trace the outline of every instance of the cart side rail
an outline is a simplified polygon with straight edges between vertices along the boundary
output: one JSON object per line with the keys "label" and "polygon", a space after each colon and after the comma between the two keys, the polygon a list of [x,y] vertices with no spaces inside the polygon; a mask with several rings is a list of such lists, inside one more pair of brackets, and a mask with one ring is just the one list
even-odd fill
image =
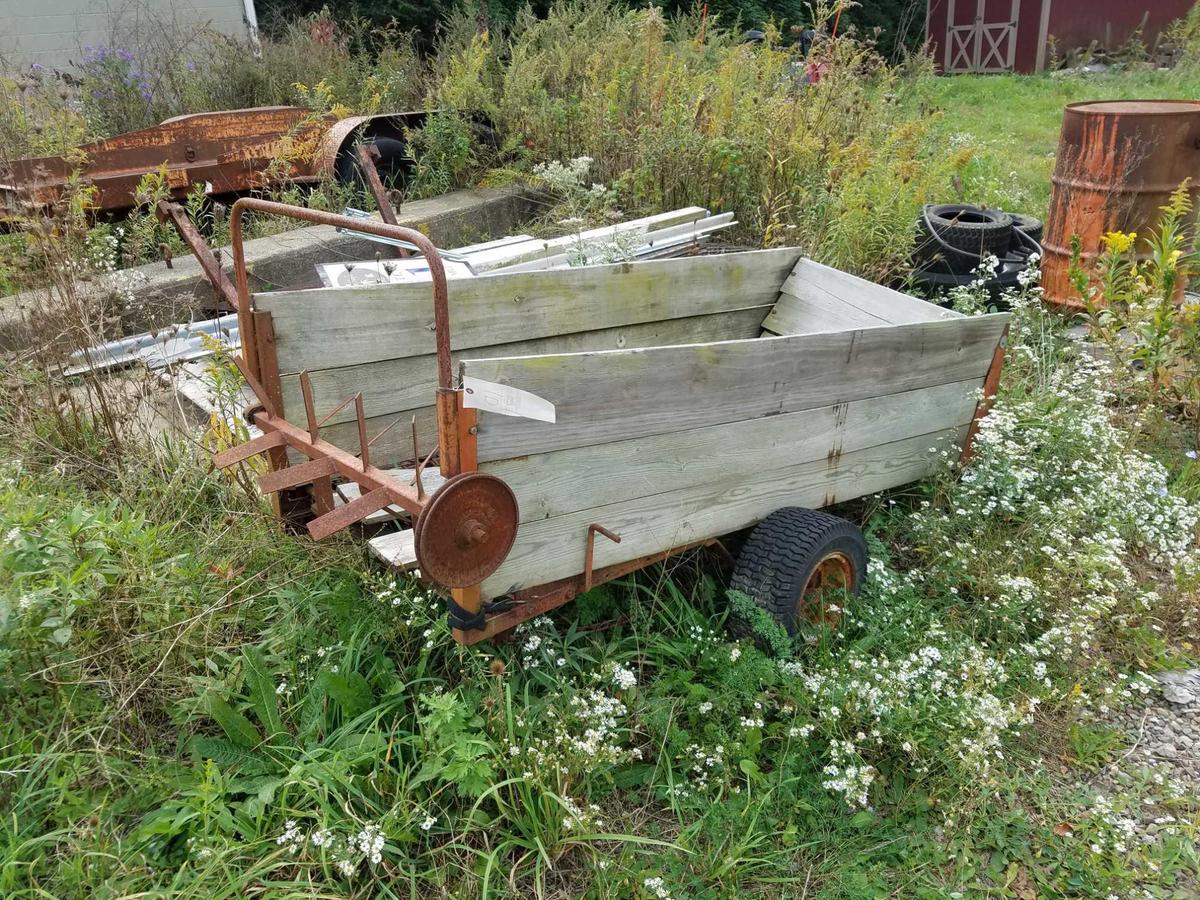
{"label": "cart side rail", "polygon": [[924,322],[963,318],[962,314],[803,257],[782,285],[779,300],[763,324],[764,330],[777,335],[801,334]]}
{"label": "cart side rail", "polygon": [[782,505],[821,507],[916,480],[935,470],[944,450],[963,443],[1009,316],[1000,314],[856,330],[692,345],[534,357],[467,360],[464,374],[533,392],[556,404],[555,424],[479,412],[477,444],[479,470],[500,476],[514,490],[521,507],[521,528],[509,557],[482,586],[485,598],[575,575],[583,571],[586,530],[594,522],[623,537],[621,542],[596,542],[594,566],[609,566],[745,527]]}
{"label": "cart side rail", "polygon": [[[449,282],[451,343],[455,361],[467,356],[509,356],[700,342],[734,337],[755,338],[778,296],[779,287],[800,258],[798,249],[783,248],[698,258],[661,260],[454,279]],[[358,438],[355,408],[336,408],[347,397],[362,392],[367,431],[375,435],[400,416],[406,424],[383,434],[371,450],[379,465],[390,465],[414,456],[409,420],[415,415],[421,454],[437,445],[433,403],[437,375],[428,282],[256,293],[253,308],[271,314],[283,410],[292,419],[305,413],[300,373],[308,371],[316,413],[330,442],[352,447]]]}

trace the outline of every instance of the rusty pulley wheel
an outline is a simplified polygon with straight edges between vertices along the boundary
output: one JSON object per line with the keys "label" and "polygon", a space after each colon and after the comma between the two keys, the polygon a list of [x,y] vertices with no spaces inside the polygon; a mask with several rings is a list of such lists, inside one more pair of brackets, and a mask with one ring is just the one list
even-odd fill
{"label": "rusty pulley wheel", "polygon": [[478,584],[497,569],[509,553],[515,540],[519,519],[517,500],[508,485],[496,476],[471,471],[453,477],[435,492],[415,522],[415,548],[418,565],[423,576],[445,587],[460,588]]}
{"label": "rusty pulley wheel", "polygon": [[798,598],[795,609],[795,616],[812,624],[836,628],[840,624],[842,616],[839,604],[846,594],[853,591],[856,581],[853,562],[847,554],[838,549],[828,553],[817,562]]}

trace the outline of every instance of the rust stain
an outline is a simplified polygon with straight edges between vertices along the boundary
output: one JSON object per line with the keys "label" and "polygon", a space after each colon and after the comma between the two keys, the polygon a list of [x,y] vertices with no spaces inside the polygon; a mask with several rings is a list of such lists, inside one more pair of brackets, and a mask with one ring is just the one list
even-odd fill
{"label": "rust stain", "polygon": [[[1133,231],[1144,237],[1159,217],[1159,209],[1186,178],[1193,178],[1192,201],[1200,200],[1200,101],[1152,101],[1079,102],[1065,107],[1049,213],[1043,245],[1043,284],[1048,301],[1069,311],[1078,311],[1083,305],[1069,279],[1072,237],[1077,235],[1081,245],[1081,264],[1087,269],[1101,252],[1103,234],[1114,230]],[[1182,300],[1182,282],[1177,300]]]}
{"label": "rust stain", "polygon": [[[172,197],[179,200],[196,184],[212,184],[212,193],[235,193],[263,187],[262,172],[290,146],[295,153],[288,177],[307,182],[332,174],[335,159],[359,128],[379,122],[379,128],[392,129],[383,120],[403,121],[414,116],[423,117],[425,113],[402,113],[338,120],[297,107],[265,107],[188,115],[167,120],[159,125],[81,146],[75,152],[87,159],[80,175],[96,188],[96,207],[100,210],[119,210],[134,206],[136,187],[143,176],[165,166]],[[5,169],[6,186],[17,195],[41,203],[55,202],[78,166],[64,155],[13,160]],[[17,211],[0,206],[0,214],[12,214]]]}

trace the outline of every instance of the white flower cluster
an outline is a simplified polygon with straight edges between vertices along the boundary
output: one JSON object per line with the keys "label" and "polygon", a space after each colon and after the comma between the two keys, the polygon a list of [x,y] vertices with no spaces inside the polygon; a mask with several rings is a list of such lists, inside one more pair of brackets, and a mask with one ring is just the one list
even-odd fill
{"label": "white flower cluster", "polygon": [[675,784],[670,792],[673,796],[686,797],[704,793],[711,787],[718,788],[724,784],[726,769],[726,749],[721,743],[708,747],[693,742],[685,748],[677,763],[687,771],[688,779]]}
{"label": "white flower cluster", "polygon": [[540,616],[517,626],[515,633],[520,640],[520,656],[523,666],[528,669],[540,668],[543,662],[560,669],[566,666],[566,659],[559,651],[558,641],[552,642],[551,637],[557,637],[557,631],[551,619],[547,616]]}
{"label": "white flower cluster", "polygon": [[[1018,626],[1033,638],[1023,647],[1033,663],[1067,659],[1095,648],[1097,631],[1109,623],[1127,624],[1131,615],[1151,612],[1159,597],[1143,589],[1130,560],[1140,555],[1169,575],[1188,576],[1200,571],[1196,540],[1200,508],[1168,492],[1168,472],[1160,463],[1129,447],[1119,428],[1111,421],[1106,369],[1083,358],[1047,373],[1039,396],[999,404],[983,421],[975,445],[975,457],[946,510],[923,509],[913,517],[918,535],[950,565],[997,573],[992,580],[978,585],[983,604],[999,618],[1020,609]],[[1010,527],[1017,520],[1040,541],[1034,548],[1011,541],[996,551],[971,536]],[[1044,667],[1036,677],[1046,683]]]}
{"label": "white flower cluster", "polygon": [[789,737],[808,737],[817,728],[854,739],[832,738],[824,787],[843,796],[850,806],[868,806],[868,789],[874,778],[874,770],[864,756],[869,744],[873,753],[886,746],[885,733],[908,754],[914,753],[912,723],[920,722],[940,751],[949,746],[960,763],[977,778],[987,778],[994,760],[1002,758],[1001,743],[1005,734],[1019,729],[1029,706],[997,697],[1009,677],[1003,665],[977,645],[955,643],[938,626],[926,630],[924,646],[898,657],[857,652],[846,653],[832,671],[806,673],[795,661],[783,661],[779,668],[785,675],[800,678],[812,696],[818,721],[792,728]]}
{"label": "white flower cluster", "polygon": [[620,690],[629,690],[637,686],[638,682],[637,676],[631,669],[614,663],[611,669],[611,680],[613,685]]}
{"label": "white flower cluster", "polygon": [[385,579],[374,589],[374,597],[377,602],[403,613],[405,625],[411,628],[421,628],[425,643],[425,649],[432,649],[435,643],[433,636],[438,623],[444,621],[445,601],[434,591],[391,579]]}
{"label": "white flower cluster", "polygon": [[667,888],[662,877],[646,877],[643,882],[643,886],[649,894],[658,900],[672,900],[671,894]]}
{"label": "white flower cluster", "polygon": [[[1087,815],[1086,822],[1091,839],[1090,849],[1096,854],[1110,853],[1122,857],[1131,852],[1138,844],[1153,842],[1156,838],[1154,832],[1142,829],[1136,816],[1127,814],[1116,809],[1111,798],[1103,794],[1097,794]],[[1172,836],[1178,833],[1173,816],[1160,816],[1154,820],[1157,832],[1163,836]]]}
{"label": "white flower cluster", "polygon": [[373,867],[382,863],[385,838],[382,830],[378,825],[367,823],[356,833],[339,835],[329,829],[318,828],[308,832],[304,831],[296,820],[290,819],[285,822],[284,831],[276,837],[276,844],[287,849],[291,854],[299,856],[304,854],[307,847],[330,854],[334,868],[342,877],[348,878],[354,875],[363,863]]}
{"label": "white flower cluster", "polygon": [[[539,163],[534,166],[533,174],[551,190],[561,193],[566,193],[583,188],[586,183],[586,177],[594,160],[587,156],[581,156],[572,159],[565,164],[558,160],[554,160],[547,163]],[[600,191],[604,190],[603,185],[598,185]]]}
{"label": "white flower cluster", "polygon": [[861,761],[861,757],[858,750],[852,742],[843,740],[832,740],[829,746],[829,755],[831,762],[823,768],[823,773],[826,777],[821,784],[826,789],[843,796],[851,806],[869,807],[869,788],[875,778],[875,770]]}
{"label": "white flower cluster", "polygon": [[569,780],[576,775],[593,771],[598,764],[617,764],[642,757],[638,748],[628,749],[623,745],[621,720],[627,710],[621,701],[596,688],[584,688],[555,697],[551,705],[557,712],[544,736],[537,736],[524,748],[514,744],[509,747],[509,757],[522,758],[529,767],[524,773],[525,777],[547,776],[558,782]]}
{"label": "white flower cluster", "polygon": [[595,804],[588,804],[586,809],[569,797],[561,797],[565,812],[562,825],[564,831],[598,831],[604,829],[604,822],[600,815],[600,808]]}

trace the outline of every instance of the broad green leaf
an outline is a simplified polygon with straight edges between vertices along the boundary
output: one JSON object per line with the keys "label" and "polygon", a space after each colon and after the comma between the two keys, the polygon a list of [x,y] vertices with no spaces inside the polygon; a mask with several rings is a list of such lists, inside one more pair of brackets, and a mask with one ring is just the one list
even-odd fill
{"label": "broad green leaf", "polygon": [[374,702],[373,694],[365,678],[357,672],[344,673],[327,673],[326,684],[328,693],[341,707],[345,718],[351,719],[370,709]]}
{"label": "broad green leaf", "polygon": [[268,672],[262,651],[259,647],[247,646],[243,650],[247,688],[251,704],[265,732],[268,739],[284,731],[273,680]]}
{"label": "broad green leaf", "polygon": [[851,817],[850,824],[857,828],[864,828],[871,825],[875,822],[875,814],[868,810],[861,810]]}
{"label": "broad green leaf", "polygon": [[221,696],[211,691],[204,698],[205,706],[210,715],[215,719],[231,742],[244,749],[252,749],[261,743],[262,737],[249,719],[236,710]]}
{"label": "broad green leaf", "polygon": [[223,768],[235,768],[246,775],[265,774],[274,768],[269,760],[260,754],[245,750],[224,739],[199,736],[192,739],[189,743],[190,749],[200,757],[211,760]]}

